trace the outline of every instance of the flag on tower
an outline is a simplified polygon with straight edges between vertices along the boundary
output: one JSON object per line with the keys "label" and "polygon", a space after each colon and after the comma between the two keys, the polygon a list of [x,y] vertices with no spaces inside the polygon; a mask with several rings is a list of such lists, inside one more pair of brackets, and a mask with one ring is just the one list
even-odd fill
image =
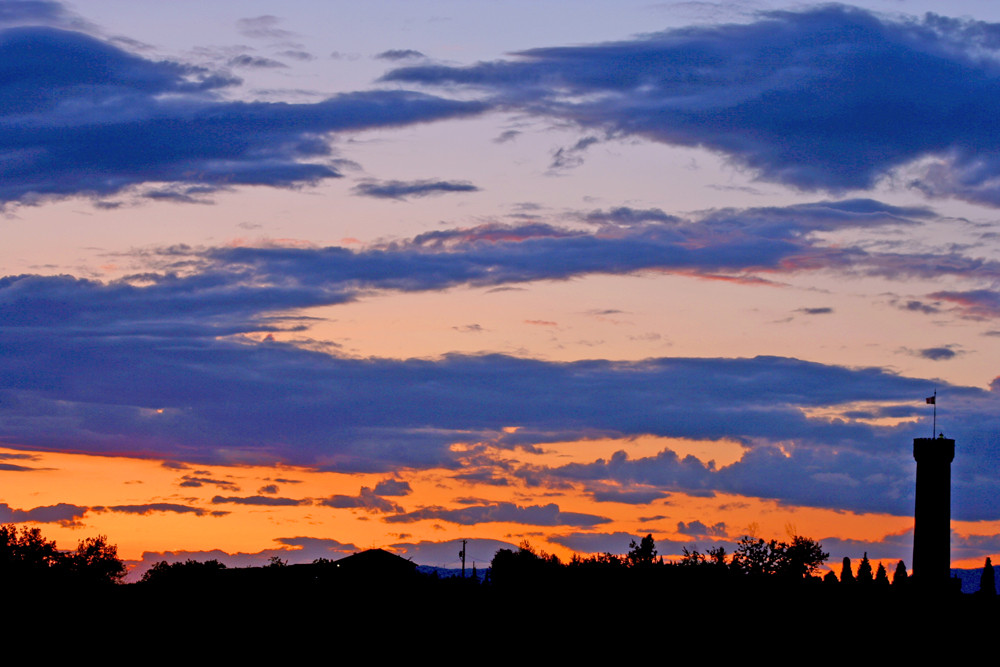
{"label": "flag on tower", "polygon": [[935,396],[927,397],[926,400],[926,404],[935,404],[936,406],[936,394]]}

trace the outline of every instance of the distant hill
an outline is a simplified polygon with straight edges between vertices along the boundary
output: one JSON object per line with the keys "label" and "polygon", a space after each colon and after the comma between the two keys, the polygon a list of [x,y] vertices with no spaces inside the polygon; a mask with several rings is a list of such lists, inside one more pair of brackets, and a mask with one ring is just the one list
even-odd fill
{"label": "distant hill", "polygon": [[[980,584],[983,568],[969,569],[958,569],[952,568],[950,576],[959,578],[962,582],[962,593],[971,594],[979,591]],[[994,566],[994,573],[997,574],[997,569],[999,566]]]}

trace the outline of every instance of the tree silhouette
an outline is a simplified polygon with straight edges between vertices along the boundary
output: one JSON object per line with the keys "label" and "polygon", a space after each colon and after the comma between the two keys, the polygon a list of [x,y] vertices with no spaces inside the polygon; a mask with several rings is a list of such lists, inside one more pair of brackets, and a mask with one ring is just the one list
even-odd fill
{"label": "tree silhouette", "polygon": [[76,552],[68,555],[69,568],[82,580],[96,584],[112,584],[121,583],[127,573],[124,563],[117,557],[117,546],[108,544],[106,536],[100,536],[84,539],[79,542]]}
{"label": "tree silhouette", "polygon": [[73,581],[80,583],[120,583],[128,571],[117,555],[117,548],[109,543],[104,535],[81,540],[78,544],[76,551],[65,553],[59,551],[54,541],[45,539],[38,528],[17,527],[11,524],[0,525],[0,577],[14,582]]}
{"label": "tree silhouette", "polygon": [[45,539],[38,528],[23,527],[19,530],[12,524],[0,525],[0,576],[15,581],[22,581],[50,574],[51,569],[61,564],[61,555],[54,542]]}
{"label": "tree silhouette", "polygon": [[864,552],[863,559],[859,565],[856,577],[857,581],[862,584],[871,584],[873,581],[873,577],[871,565],[866,552]]}
{"label": "tree silhouette", "polygon": [[227,569],[225,564],[215,559],[204,561],[189,559],[183,562],[170,563],[166,561],[158,561],[144,573],[140,581],[144,583],[167,584],[200,584],[209,579],[214,578],[217,572]]}
{"label": "tree silhouette", "polygon": [[[703,565],[706,563],[706,556],[698,551],[696,545],[693,545],[690,552],[686,546],[682,546],[682,556],[678,564],[684,567],[695,567]],[[632,545],[636,544],[633,540]]]}
{"label": "tree silhouette", "polygon": [[879,563],[874,580],[875,585],[881,588],[888,588],[890,584],[886,570],[883,564]]}
{"label": "tree silhouette", "polygon": [[908,573],[904,563],[901,559],[897,565],[893,577],[892,586],[895,588],[901,588],[907,586]]}
{"label": "tree silhouette", "polygon": [[800,579],[811,576],[818,570],[830,555],[823,551],[821,544],[812,539],[796,535],[792,539],[791,544],[779,543],[780,548],[780,556],[778,560],[778,569],[780,573],[790,577]]}
{"label": "tree silhouette", "polygon": [[995,572],[990,558],[988,555],[985,561],[983,570],[981,575],[979,593],[988,596],[996,596]]}
{"label": "tree silhouette", "polygon": [[855,578],[852,569],[851,559],[845,555],[842,562],[842,568],[840,578],[840,582],[843,584],[851,584],[855,583]]}
{"label": "tree silhouette", "polygon": [[543,551],[538,554],[526,539],[519,546],[517,552],[510,549],[500,549],[495,553],[491,563],[490,574],[491,582],[495,585],[501,586],[512,585],[529,585],[555,575],[561,567],[561,563],[557,556],[547,554]]}
{"label": "tree silhouette", "polygon": [[727,556],[725,548],[721,546],[718,546],[707,549],[707,559],[712,565],[723,568],[727,566],[726,556]]}
{"label": "tree silhouette", "polygon": [[655,543],[651,534],[647,534],[637,545],[633,539],[630,543],[630,549],[626,556],[627,561],[630,567],[648,567],[654,564],[657,552],[655,548]]}
{"label": "tree silhouette", "polygon": [[830,555],[821,549],[821,544],[812,539],[800,536],[793,536],[791,544],[774,540],[766,543],[763,539],[744,536],[738,543],[731,562],[732,569],[752,576],[769,575],[779,575],[792,579],[801,579],[813,574]]}
{"label": "tree silhouette", "polygon": [[760,576],[773,574],[776,570],[776,562],[777,558],[776,549],[778,543],[774,539],[769,543],[760,538],[753,538],[749,536],[745,536],[739,540],[731,562],[732,570],[751,576]]}

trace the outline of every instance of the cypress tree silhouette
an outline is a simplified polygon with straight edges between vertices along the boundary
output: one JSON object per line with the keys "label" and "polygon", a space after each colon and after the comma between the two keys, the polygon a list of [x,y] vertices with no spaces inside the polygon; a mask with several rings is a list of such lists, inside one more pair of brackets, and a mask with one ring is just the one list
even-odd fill
{"label": "cypress tree silhouette", "polygon": [[843,559],[842,569],[840,579],[841,584],[851,584],[855,583],[855,578],[852,569],[850,558],[846,556]]}
{"label": "cypress tree silhouette", "polygon": [[871,584],[873,581],[873,577],[871,565],[869,560],[867,557],[867,552],[864,552],[864,556],[859,566],[856,578],[859,583],[864,584]]}
{"label": "cypress tree silhouette", "polygon": [[908,577],[908,573],[904,563],[901,559],[895,569],[892,582],[892,586],[895,588],[901,588],[907,586]]}
{"label": "cypress tree silhouette", "polygon": [[989,555],[985,560],[983,572],[981,576],[979,593],[988,596],[996,596],[995,572]]}
{"label": "cypress tree silhouette", "polygon": [[885,567],[882,563],[879,563],[875,576],[874,583],[881,588],[888,588],[890,584]]}

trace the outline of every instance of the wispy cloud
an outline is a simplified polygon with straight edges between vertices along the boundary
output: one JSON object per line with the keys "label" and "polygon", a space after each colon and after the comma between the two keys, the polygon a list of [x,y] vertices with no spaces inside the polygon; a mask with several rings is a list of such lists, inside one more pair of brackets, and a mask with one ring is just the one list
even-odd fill
{"label": "wispy cloud", "polygon": [[145,515],[156,513],[192,514],[196,516],[224,516],[229,514],[229,512],[208,510],[207,509],[171,503],[148,503],[150,504],[128,505],[119,505],[104,507],[96,507],[90,508],[94,511],[109,511],[119,513]]}
{"label": "wispy cloud", "polygon": [[49,523],[57,523],[70,526],[78,524],[80,519],[86,514],[89,508],[66,503],[60,503],[53,505],[36,507],[31,509],[21,509],[13,508],[5,503],[0,503],[0,523],[19,523],[26,522]]}
{"label": "wispy cloud", "polygon": [[388,513],[393,512],[398,513],[403,511],[399,505],[383,497],[377,492],[368,487],[361,487],[358,496],[336,495],[320,500],[317,504],[335,508],[352,508],[361,509],[373,513]]}
{"label": "wispy cloud", "polygon": [[912,178],[912,184],[932,196],[955,196],[991,205],[1000,205],[1000,164],[992,157],[1000,148],[1000,140],[991,128],[1000,97],[1000,70],[996,65],[998,25],[928,14],[922,19],[898,19],[843,5],[826,5],[794,11],[763,12],[747,22],[678,28],[619,42],[524,50],[510,59],[465,66],[421,65],[394,69],[383,78],[389,81],[449,87],[459,85],[481,90],[504,106],[560,119],[613,136],[637,135],[666,144],[709,147],[754,170],[761,178],[802,188],[838,191],[868,187],[897,168],[928,159]]}
{"label": "wispy cloud", "polygon": [[426,56],[419,51],[411,49],[391,49],[382,52],[376,55],[375,58],[385,60],[396,61],[410,59],[416,59],[423,58]]}
{"label": "wispy cloud", "polygon": [[448,509],[440,507],[430,507],[408,513],[386,517],[385,521],[392,523],[407,523],[425,520],[439,520],[464,525],[471,525],[492,522],[506,522],[530,525],[547,526],[590,526],[611,522],[609,518],[582,513],[561,511],[556,503],[542,506],[519,506],[512,503],[493,503],[495,504],[473,506],[456,509]]}
{"label": "wispy cloud", "polygon": [[[454,101],[412,92],[381,90],[340,94],[312,104],[227,101],[221,92],[241,84],[232,76],[177,62],[149,60],[82,32],[35,26],[0,30],[0,58],[7,72],[0,85],[0,148],[6,156],[0,202],[36,203],[48,199],[78,195],[102,197],[150,183],[198,186],[212,190],[238,185],[297,186],[339,176],[326,135],[334,131],[393,126],[477,113],[485,108],[482,103]],[[249,20],[245,29],[256,36],[277,36],[272,16]],[[244,55],[231,63],[243,67],[281,66],[275,61]]]}
{"label": "wispy cloud", "polygon": [[353,188],[354,192],[359,195],[376,198],[402,200],[413,197],[417,198],[448,193],[457,193],[478,192],[479,188],[467,181],[445,181],[435,180],[401,181],[392,180],[383,182],[373,181],[364,181]]}
{"label": "wispy cloud", "polygon": [[270,496],[264,496],[258,495],[249,497],[219,496],[213,497],[211,501],[214,504],[232,504],[262,506],[294,506],[311,504],[310,499],[298,499]]}

